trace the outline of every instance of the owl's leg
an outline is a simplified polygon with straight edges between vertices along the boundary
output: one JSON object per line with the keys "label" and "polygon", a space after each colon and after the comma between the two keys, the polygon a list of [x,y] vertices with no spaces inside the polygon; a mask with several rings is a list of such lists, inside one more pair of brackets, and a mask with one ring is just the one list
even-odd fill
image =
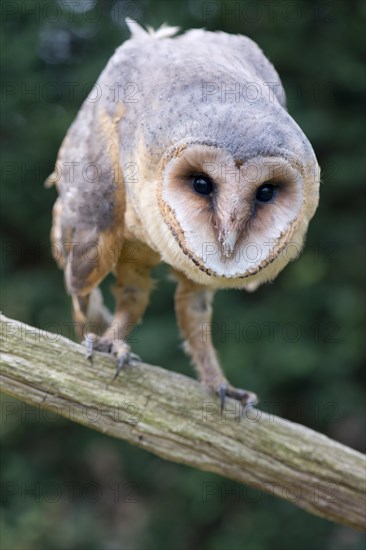
{"label": "owl's leg", "polygon": [[213,292],[189,280],[181,274],[176,273],[178,284],[175,296],[175,305],[178,324],[182,335],[185,340],[185,350],[192,358],[201,382],[216,392],[219,396],[223,407],[226,396],[232,397],[245,405],[257,403],[257,398],[255,394],[242,389],[237,389],[230,385],[222,372],[212,340],[210,331],[212,316],[212,305]]}
{"label": "owl's leg", "polygon": [[80,296],[75,294],[72,295],[73,316],[75,331],[80,340],[82,340],[87,329],[95,328],[98,334],[102,334],[111,324],[113,317],[107,308],[103,305],[103,297],[100,289],[96,286],[91,293],[84,296]]}
{"label": "owl's leg", "polygon": [[116,302],[115,314],[110,325],[99,338],[96,334],[90,333],[85,336],[84,343],[87,349],[87,357],[92,360],[93,350],[109,353],[115,357],[117,361],[116,377],[125,365],[130,363],[133,359],[139,359],[136,355],[132,353],[129,345],[125,339],[141,320],[148,304],[150,292],[153,285],[150,276],[150,266],[143,266],[134,262],[126,262],[120,261],[117,266],[116,271],[116,283],[113,289]]}

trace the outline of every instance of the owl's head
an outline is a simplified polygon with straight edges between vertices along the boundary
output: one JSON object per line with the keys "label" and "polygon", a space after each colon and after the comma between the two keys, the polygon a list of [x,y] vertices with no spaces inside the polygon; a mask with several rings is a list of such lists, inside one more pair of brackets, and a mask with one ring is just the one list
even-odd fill
{"label": "owl's head", "polygon": [[164,259],[174,267],[185,271],[190,278],[204,284],[227,287],[254,287],[263,282],[273,279],[284,266],[299,254],[310,218],[314,213],[318,200],[319,172],[316,161],[311,167],[288,152],[284,155],[274,156],[260,155],[245,159],[237,158],[228,151],[213,144],[191,142],[178,144],[169,150],[163,160],[158,194],[160,210],[166,225],[175,240],[176,246],[164,247]]}

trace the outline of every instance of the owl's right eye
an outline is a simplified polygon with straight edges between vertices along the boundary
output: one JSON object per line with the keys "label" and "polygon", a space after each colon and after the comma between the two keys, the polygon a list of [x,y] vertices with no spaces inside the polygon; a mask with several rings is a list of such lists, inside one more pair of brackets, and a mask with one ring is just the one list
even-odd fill
{"label": "owl's right eye", "polygon": [[213,184],[212,180],[208,176],[202,175],[197,175],[192,178],[192,186],[193,188],[198,194],[206,196],[210,196],[212,194],[213,190]]}
{"label": "owl's right eye", "polygon": [[266,203],[271,201],[274,197],[276,193],[276,187],[273,185],[269,183],[265,183],[265,184],[258,188],[256,195],[256,200],[261,203]]}

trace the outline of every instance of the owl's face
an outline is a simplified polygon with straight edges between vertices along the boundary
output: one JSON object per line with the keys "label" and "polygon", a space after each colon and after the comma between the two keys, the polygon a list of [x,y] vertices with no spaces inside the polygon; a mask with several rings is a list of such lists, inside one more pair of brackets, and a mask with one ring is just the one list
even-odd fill
{"label": "owl's face", "polygon": [[306,190],[312,182],[307,181],[311,176],[295,158],[269,157],[259,156],[246,161],[232,157],[228,152],[214,146],[194,144],[174,148],[166,157],[163,163],[159,191],[159,206],[165,222],[184,256],[179,259],[176,250],[172,250],[170,258],[165,258],[174,267],[182,268],[197,282],[206,282],[207,277],[220,281],[220,286],[245,286],[273,279],[282,268],[300,252],[308,222],[316,208],[314,196],[307,201]]}

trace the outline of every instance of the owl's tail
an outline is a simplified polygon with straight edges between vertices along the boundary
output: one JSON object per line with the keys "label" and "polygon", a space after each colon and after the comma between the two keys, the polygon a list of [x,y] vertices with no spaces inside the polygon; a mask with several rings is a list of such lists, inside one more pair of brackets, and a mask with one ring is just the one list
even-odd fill
{"label": "owl's tail", "polygon": [[84,339],[86,333],[91,332],[101,336],[111,324],[113,319],[113,316],[103,302],[103,296],[101,291],[98,287],[93,289],[89,295],[85,296],[72,295],[73,316],[75,324],[75,331],[80,340]]}

